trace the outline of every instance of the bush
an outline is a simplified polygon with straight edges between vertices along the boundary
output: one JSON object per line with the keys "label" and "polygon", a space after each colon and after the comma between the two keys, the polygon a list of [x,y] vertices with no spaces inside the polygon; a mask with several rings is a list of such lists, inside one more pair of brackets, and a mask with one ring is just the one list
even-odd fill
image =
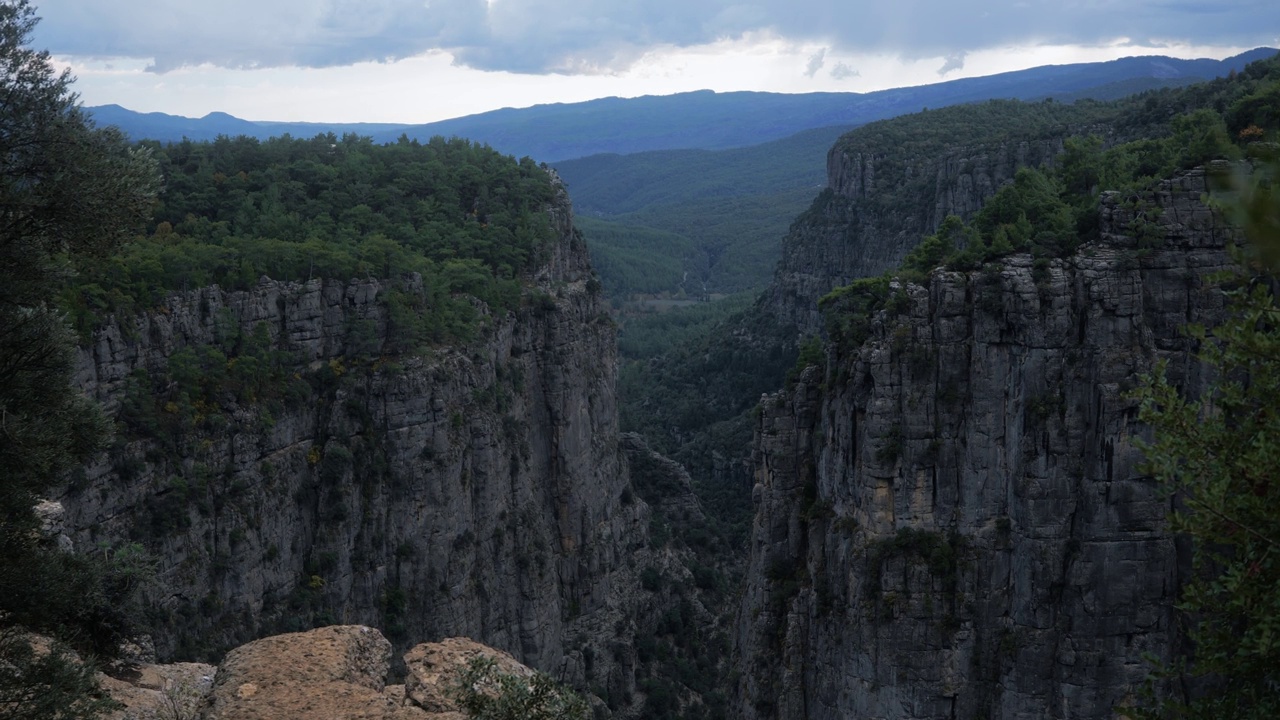
{"label": "bush", "polygon": [[580,696],[561,686],[545,674],[537,673],[527,678],[500,671],[492,658],[476,657],[471,660],[448,692],[448,696],[472,720],[586,720],[590,715],[589,706]]}

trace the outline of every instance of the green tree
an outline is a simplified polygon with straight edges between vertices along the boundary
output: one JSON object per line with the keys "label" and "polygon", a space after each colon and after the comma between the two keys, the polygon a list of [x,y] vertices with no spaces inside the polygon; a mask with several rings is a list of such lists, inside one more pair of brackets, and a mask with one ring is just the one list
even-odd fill
{"label": "green tree", "polygon": [[[1200,358],[1214,382],[1199,399],[1188,399],[1169,379],[1162,363],[1139,391],[1140,419],[1152,426],[1152,442],[1144,444],[1149,471],[1181,500],[1172,518],[1173,529],[1188,536],[1193,544],[1193,571],[1182,590],[1178,607],[1185,615],[1194,651],[1189,673],[1207,677],[1206,691],[1170,697],[1132,714],[1145,718],[1173,717],[1227,719],[1280,717],[1280,309],[1275,300],[1280,242],[1280,195],[1272,190],[1273,171],[1263,168],[1232,208],[1241,220],[1250,244],[1242,252],[1242,270],[1231,282],[1228,320],[1213,328],[1191,327],[1187,332],[1201,342]],[[1165,669],[1161,675],[1178,675],[1183,668]]]}
{"label": "green tree", "polygon": [[[62,316],[51,303],[68,268],[67,256],[103,252],[129,236],[148,214],[159,184],[148,153],[132,149],[117,131],[94,129],[70,91],[71,75],[54,71],[48,54],[26,47],[37,19],[27,0],[0,1],[0,183],[0,621],[6,628],[23,627],[63,640],[82,653],[109,654],[129,628],[118,599],[133,588],[95,560],[59,552],[42,542],[33,506],[66,472],[84,461],[99,448],[107,426],[93,404],[71,388],[74,340]],[[76,717],[90,715],[94,707],[78,700],[77,670],[54,671],[65,655],[30,653],[10,633],[0,645],[0,663],[13,671],[0,673],[0,717],[24,717],[22,703],[4,702],[23,695],[29,683],[44,677],[70,689],[54,707],[43,707],[41,717]]]}

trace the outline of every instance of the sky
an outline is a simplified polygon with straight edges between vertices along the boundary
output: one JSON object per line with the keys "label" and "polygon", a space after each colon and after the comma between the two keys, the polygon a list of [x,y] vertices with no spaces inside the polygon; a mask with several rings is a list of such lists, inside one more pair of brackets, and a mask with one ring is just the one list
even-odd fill
{"label": "sky", "polygon": [[692,91],[863,92],[1063,63],[1099,61],[1134,55],[1223,58],[1259,46],[1280,47],[1280,0],[202,0],[32,0],[42,19],[32,40],[78,77],[75,87],[85,105],[118,104],[133,110],[199,117],[217,110],[251,120],[424,123],[506,107]]}

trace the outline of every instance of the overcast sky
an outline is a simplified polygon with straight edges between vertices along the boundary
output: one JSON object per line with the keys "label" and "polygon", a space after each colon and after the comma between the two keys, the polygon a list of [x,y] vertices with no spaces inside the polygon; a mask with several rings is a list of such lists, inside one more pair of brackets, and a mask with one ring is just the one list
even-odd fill
{"label": "overcast sky", "polygon": [[1261,45],[1280,46],[1280,0],[421,0],[42,0],[35,41],[78,75],[77,89],[86,105],[114,103],[136,110],[198,116],[217,110],[256,120],[426,122],[504,107],[705,89],[792,92],[875,90],[1058,63],[1090,61],[1145,54],[1220,58]]}

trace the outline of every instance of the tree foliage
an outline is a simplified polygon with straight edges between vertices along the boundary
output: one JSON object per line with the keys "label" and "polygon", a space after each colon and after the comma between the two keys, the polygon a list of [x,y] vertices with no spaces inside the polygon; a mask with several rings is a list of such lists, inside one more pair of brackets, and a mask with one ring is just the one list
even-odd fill
{"label": "tree foliage", "polygon": [[[1191,399],[1170,379],[1167,366],[1162,363],[1138,392],[1140,419],[1152,426],[1152,441],[1142,444],[1148,460],[1148,471],[1181,501],[1172,517],[1173,529],[1188,536],[1193,544],[1193,569],[1182,590],[1178,608],[1187,617],[1194,653],[1189,673],[1208,678],[1205,691],[1170,696],[1134,714],[1146,718],[1272,718],[1280,716],[1280,307],[1276,304],[1280,219],[1280,197],[1273,190],[1274,170],[1264,166],[1234,206],[1250,242],[1242,253],[1242,270],[1228,282],[1229,316],[1215,328],[1190,327],[1187,332],[1201,343],[1200,359],[1213,381],[1202,397]],[[1165,668],[1162,675],[1177,676],[1182,670]]]}
{"label": "tree foliage", "polygon": [[5,664],[5,681],[0,683],[0,718],[7,720],[65,720],[95,717],[116,707],[115,703],[98,695],[95,668],[82,662],[64,646],[58,643],[45,644],[16,628],[0,629],[0,656]]}
{"label": "tree foliage", "polygon": [[263,141],[245,137],[149,146],[164,176],[165,189],[145,235],[133,239],[111,257],[81,264],[79,276],[64,290],[64,302],[82,333],[90,331],[109,313],[131,313],[157,306],[169,293],[216,284],[232,291],[251,288],[264,276],[283,281],[370,278],[396,280],[417,272],[415,307],[424,341],[466,339],[474,320],[471,301],[460,295],[476,296],[499,312],[519,303],[521,277],[542,260],[553,232],[547,210],[554,192],[547,173],[527,158],[518,161],[466,140],[435,138],[426,143],[406,140],[383,146],[353,134],[339,138],[330,134],[307,139],[284,137]]}
{"label": "tree foliage", "polygon": [[[102,706],[87,697],[92,673],[60,649],[63,641],[84,655],[109,655],[132,629],[126,600],[135,588],[129,574],[87,557],[62,553],[43,540],[34,505],[70,469],[87,460],[100,446],[106,427],[95,406],[71,387],[74,338],[50,300],[69,271],[68,256],[100,256],[134,232],[151,208],[159,184],[148,151],[130,147],[116,131],[95,129],[76,104],[69,74],[55,72],[48,54],[26,47],[37,18],[26,0],[5,0],[0,7],[0,165],[0,625],[0,666],[0,717],[87,717]],[[56,638],[51,653],[34,652],[16,626]]]}
{"label": "tree foliage", "polygon": [[24,47],[36,20],[25,0],[0,4],[0,77],[6,100],[0,107],[0,414],[4,419],[0,466],[7,474],[5,506],[24,507],[22,498],[48,485],[64,470],[75,465],[94,444],[89,440],[100,431],[83,399],[68,389],[71,345],[60,316],[48,301],[60,277],[67,273],[66,254],[99,255],[128,236],[149,211],[157,186],[148,152],[131,149],[117,132],[92,129],[69,90],[70,75],[55,73],[47,54]]}

